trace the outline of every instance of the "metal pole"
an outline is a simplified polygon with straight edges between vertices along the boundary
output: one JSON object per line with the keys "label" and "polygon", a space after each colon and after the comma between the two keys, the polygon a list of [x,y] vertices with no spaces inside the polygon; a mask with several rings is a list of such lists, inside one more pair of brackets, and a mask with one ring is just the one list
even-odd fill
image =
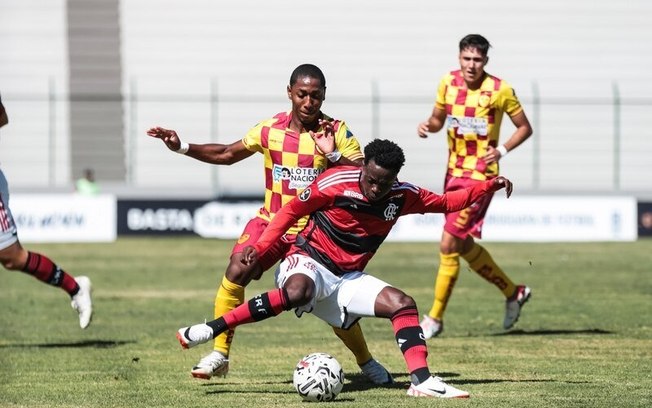
{"label": "metal pole", "polygon": [[613,161],[613,181],[615,190],[620,190],[620,161],[621,139],[621,99],[618,84],[615,80],[612,85],[613,97],[613,113],[614,117],[613,122],[613,135],[614,139],[613,144],[614,144],[613,149],[614,154]]}
{"label": "metal pole", "polygon": [[538,83],[534,80],[532,84],[533,100],[533,110],[532,123],[534,131],[533,144],[533,156],[532,160],[533,182],[533,189],[538,190],[540,186],[540,163],[541,145],[540,138],[541,140],[540,117],[540,108],[541,104]]}
{"label": "metal pole", "polygon": [[380,126],[380,99],[378,81],[374,79],[371,84],[372,90],[372,118],[371,129],[372,139],[379,138]]}
{"label": "metal pole", "polygon": [[50,75],[49,82],[48,109],[48,169],[49,167],[48,183],[49,187],[54,187],[56,180],[56,151],[55,153],[56,145],[56,111],[55,88],[55,83],[54,78]]}
{"label": "metal pole", "polygon": [[134,173],[136,152],[135,149],[135,132],[137,128],[137,86],[136,79],[132,78],[129,83],[129,130],[127,133],[128,140],[126,142],[127,149],[126,154],[126,177],[127,185],[132,186],[134,182]]}
{"label": "metal pole", "polygon": [[[218,127],[217,123],[218,115],[218,81],[214,77],[211,81],[210,94],[210,118],[209,116],[210,123],[210,141],[213,143],[217,143],[218,133]],[[219,197],[219,185],[218,176],[219,166],[216,165],[211,167],[211,183],[214,197]]]}

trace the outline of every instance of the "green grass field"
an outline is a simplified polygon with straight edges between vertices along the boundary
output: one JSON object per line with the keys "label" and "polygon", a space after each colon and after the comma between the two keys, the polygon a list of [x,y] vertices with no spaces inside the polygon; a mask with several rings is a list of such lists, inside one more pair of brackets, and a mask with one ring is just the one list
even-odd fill
{"label": "green grass field", "polygon": [[[211,348],[207,345],[182,351],[174,335],[179,327],[212,318],[213,299],[232,241],[186,239],[121,239],[112,244],[28,245],[29,249],[46,253],[71,274],[91,276],[94,286],[95,317],[91,326],[83,332],[65,294],[21,273],[0,271],[0,407],[293,407],[304,406],[291,384],[292,369],[301,356],[314,351],[330,352],[342,363],[347,378],[344,389],[333,406],[380,407],[462,406],[471,407],[652,407],[652,240],[629,243],[521,244],[484,244],[515,281],[530,284],[534,293],[514,331],[502,331],[504,302],[498,290],[464,267],[447,312],[445,331],[440,338],[428,340],[430,369],[452,384],[471,393],[471,400],[412,399],[404,395],[408,384],[404,361],[395,343],[390,321],[370,318],[361,322],[372,352],[393,373],[398,384],[382,389],[367,384],[349,353],[324,323],[309,315],[297,320],[293,313],[238,328],[231,356],[231,371],[225,379],[195,380],[188,374],[192,365]],[[367,270],[414,296],[422,313],[430,308],[438,250],[435,244],[387,244],[382,248]],[[272,272],[248,287],[247,298],[272,287]]]}

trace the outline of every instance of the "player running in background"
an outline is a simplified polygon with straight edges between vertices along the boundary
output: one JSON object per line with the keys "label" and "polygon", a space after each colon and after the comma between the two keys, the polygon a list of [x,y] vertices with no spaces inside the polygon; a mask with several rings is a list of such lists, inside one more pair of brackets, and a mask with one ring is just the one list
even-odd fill
{"label": "player running in background", "polygon": [[[244,138],[229,145],[217,144],[190,144],[182,142],[176,132],[158,127],[148,130],[148,135],[161,139],[169,149],[208,163],[220,165],[232,165],[258,152],[264,155],[265,190],[265,202],[255,218],[249,221],[232,251],[230,261],[216,295],[214,315],[216,319],[244,303],[244,289],[252,279],[259,279],[262,273],[283,258],[298,234],[306,224],[307,217],[297,220],[258,262],[246,265],[240,262],[240,254],[246,246],[253,245],[281,207],[297,195],[328,167],[335,165],[360,165],[363,158],[359,143],[343,121],[334,120],[320,111],[325,98],[326,86],[325,77],[319,68],[308,63],[296,68],[291,75],[287,91],[292,107],[290,112],[282,112],[269,119],[264,120],[248,131]],[[369,351],[360,327],[357,323],[346,330],[336,327],[332,327],[336,334],[353,353],[364,374],[377,384],[385,384],[393,381],[389,372],[373,358]],[[201,359],[191,372],[194,377],[208,379],[215,375],[226,375],[229,367],[229,354],[234,332],[232,328],[215,339],[213,352]]]}
{"label": "player running in background", "polygon": [[[7,270],[21,271],[32,276],[45,283],[59,287],[71,296],[71,306],[78,312],[80,328],[85,329],[90,323],[92,318],[91,283],[90,279],[85,276],[72,277],[46,256],[35,252],[27,251],[21,244],[17,236],[17,229],[9,207],[9,192],[8,183],[3,172],[0,168],[0,261]],[[8,116],[0,98],[0,128],[8,123]]]}
{"label": "player running in background", "polygon": [[[460,69],[446,74],[440,82],[435,105],[430,118],[417,126],[417,134],[426,139],[428,132],[437,132],[446,126],[449,150],[448,170],[445,179],[444,188],[446,192],[482,183],[499,175],[499,160],[526,140],[532,133],[532,129],[524,111],[511,86],[504,81],[485,72],[484,68],[488,61],[489,42],[481,35],[471,34],[461,40],[459,46],[459,57]],[[522,307],[532,294],[530,288],[523,285],[516,286],[495,262],[487,250],[474,241],[474,237],[481,238],[481,230],[486,212],[492,199],[490,194],[467,209],[446,213],[444,229],[440,243],[440,264],[435,285],[435,298],[432,308],[420,323],[427,339],[436,336],[443,331],[443,315],[460,271],[460,256],[466,260],[474,271],[501,290],[506,299],[506,310],[503,324],[505,329],[509,329],[516,323]],[[499,133],[503,112],[507,114],[517,129],[504,144],[499,145]]]}
{"label": "player running in background", "polygon": [[240,325],[263,320],[295,307],[297,315],[312,313],[333,326],[347,328],[365,316],[375,316],[391,320],[397,342],[406,362],[411,378],[408,395],[417,397],[466,398],[469,394],[444,383],[440,378],[431,376],[427,361],[427,348],[419,322],[416,304],[410,296],[363,271],[400,216],[417,213],[446,212],[461,210],[479,199],[505,187],[508,198],[512,190],[511,182],[502,176],[459,190],[439,195],[407,183],[397,182],[397,176],[405,161],[402,149],[391,141],[376,139],[366,146],[363,167],[341,166],[327,170],[311,185],[278,212],[265,231],[254,245],[245,249],[241,261],[248,264],[266,255],[288,228],[303,217],[310,214],[308,225],[299,234],[293,246],[276,271],[276,289],[257,296],[232,311],[213,321],[179,329],[176,336],[184,348],[193,347]]}

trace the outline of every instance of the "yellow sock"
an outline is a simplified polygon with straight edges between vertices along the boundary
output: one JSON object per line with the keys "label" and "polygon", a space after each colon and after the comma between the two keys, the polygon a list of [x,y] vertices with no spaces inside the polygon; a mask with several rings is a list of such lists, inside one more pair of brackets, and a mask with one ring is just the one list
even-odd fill
{"label": "yellow sock", "polygon": [[[237,284],[231,282],[224,276],[215,298],[214,318],[220,317],[244,303],[245,288]],[[217,336],[214,341],[214,350],[219,352],[228,357],[232,341],[234,334],[234,330],[227,330],[227,331]]]}
{"label": "yellow sock", "polygon": [[372,357],[371,353],[369,352],[368,347],[360,326],[358,321],[350,329],[346,330],[337,327],[333,327],[333,330],[346,346],[355,356],[357,364],[361,365],[369,361]]}
{"label": "yellow sock", "polygon": [[506,298],[512,296],[515,290],[515,285],[506,275],[502,269],[496,264],[487,250],[475,242],[471,250],[462,256],[469,264],[472,269],[486,280],[496,286],[504,294]]}
{"label": "yellow sock", "polygon": [[437,275],[434,289],[435,295],[435,299],[432,307],[429,313],[429,316],[435,319],[442,320],[446,307],[459,274],[460,268],[459,253],[444,254],[440,252],[440,264]]}

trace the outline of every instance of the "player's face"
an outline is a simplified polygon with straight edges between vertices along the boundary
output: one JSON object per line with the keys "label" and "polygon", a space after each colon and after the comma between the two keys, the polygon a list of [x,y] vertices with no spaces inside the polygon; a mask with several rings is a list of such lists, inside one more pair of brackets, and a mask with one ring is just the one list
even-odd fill
{"label": "player's face", "polygon": [[463,77],[468,87],[478,86],[484,75],[484,67],[488,61],[488,57],[482,54],[475,48],[466,48],[460,52],[459,59],[461,69]]}
{"label": "player's face", "polygon": [[295,117],[298,118],[302,125],[308,129],[313,128],[317,123],[321,115],[320,109],[325,97],[325,87],[323,87],[319,79],[306,76],[298,78],[294,85],[287,87],[288,96],[292,103],[292,112]]}
{"label": "player's face", "polygon": [[392,186],[396,180],[397,174],[392,171],[379,166],[378,166],[373,159],[366,164],[362,166],[360,185],[361,190],[364,196],[371,202],[379,201],[385,197],[390,191]]}

